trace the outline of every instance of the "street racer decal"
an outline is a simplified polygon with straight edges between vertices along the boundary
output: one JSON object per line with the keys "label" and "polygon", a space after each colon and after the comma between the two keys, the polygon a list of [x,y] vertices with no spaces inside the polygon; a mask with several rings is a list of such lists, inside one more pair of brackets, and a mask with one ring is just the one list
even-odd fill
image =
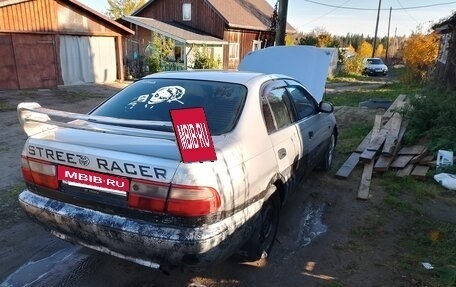
{"label": "street racer decal", "polygon": [[185,88],[178,86],[167,86],[161,88],[154,92],[150,94],[142,95],[135,99],[127,105],[127,109],[132,109],[138,105],[143,105],[147,109],[153,109],[154,105],[159,104],[165,102],[170,103],[176,101],[181,104],[185,103],[179,100],[184,96],[185,92]]}
{"label": "street racer decal", "polygon": [[70,165],[94,169],[99,172],[108,173],[131,177],[140,177],[161,180],[167,180],[167,169],[156,167],[152,167],[148,165],[109,159],[97,157],[91,157],[84,155],[63,151],[56,150],[37,146],[29,145],[27,149],[29,156],[40,158],[49,161],[66,165]]}

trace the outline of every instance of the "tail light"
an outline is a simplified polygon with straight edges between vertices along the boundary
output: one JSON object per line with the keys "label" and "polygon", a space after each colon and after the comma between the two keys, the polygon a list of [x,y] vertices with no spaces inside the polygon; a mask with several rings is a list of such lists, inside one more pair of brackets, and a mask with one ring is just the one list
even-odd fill
{"label": "tail light", "polygon": [[171,185],[170,193],[167,204],[167,212],[171,214],[186,216],[197,216],[210,214],[217,210],[220,206],[220,198],[218,193],[215,189],[207,187],[199,187],[179,185]]}
{"label": "tail light", "polygon": [[128,203],[130,207],[151,211],[160,212],[165,212],[165,208],[166,200],[169,188],[169,184],[162,184],[162,183],[133,179],[135,180],[131,180],[130,187],[130,191],[128,197]]}
{"label": "tail light", "polygon": [[213,213],[220,207],[221,203],[219,195],[215,189],[207,187],[201,187],[178,185],[171,185],[148,181],[136,180],[132,180],[131,183],[128,201],[129,207],[150,211],[163,212],[174,215],[189,217],[207,215]]}
{"label": "tail light", "polygon": [[21,168],[24,180],[35,184],[41,186],[53,189],[58,189],[59,185],[57,175],[57,170],[56,165],[49,162],[44,161],[36,159],[28,158],[25,156],[21,157],[22,166]]}

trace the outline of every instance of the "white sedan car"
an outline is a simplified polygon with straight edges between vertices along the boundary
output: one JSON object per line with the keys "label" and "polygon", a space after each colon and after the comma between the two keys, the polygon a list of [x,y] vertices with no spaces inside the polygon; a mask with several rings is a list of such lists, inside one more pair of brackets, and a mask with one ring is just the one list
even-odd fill
{"label": "white sedan car", "polygon": [[[132,84],[96,107],[89,114],[77,114],[46,109],[35,103],[22,103],[17,107],[21,123],[29,137],[22,152],[22,171],[27,187],[19,196],[20,204],[27,214],[59,238],[147,266],[168,269],[175,266],[199,269],[221,261],[236,253],[246,260],[256,260],[268,254],[272,247],[279,223],[279,212],[288,194],[303,176],[307,175],[316,167],[329,170],[338,134],[331,104],[323,102],[318,103],[305,87],[292,78],[284,75],[249,72],[194,71],[161,73],[148,76]],[[203,106],[215,148],[217,161],[186,163],[182,161],[170,120],[169,110]]]}

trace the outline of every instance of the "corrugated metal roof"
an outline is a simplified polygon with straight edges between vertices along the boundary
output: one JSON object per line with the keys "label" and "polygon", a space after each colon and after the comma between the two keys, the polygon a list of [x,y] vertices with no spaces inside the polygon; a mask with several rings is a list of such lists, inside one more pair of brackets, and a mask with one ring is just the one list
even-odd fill
{"label": "corrugated metal roof", "polygon": [[192,44],[228,44],[227,42],[215,37],[209,35],[178,23],[174,22],[165,22],[161,21],[151,18],[140,17],[134,16],[123,16],[122,20],[132,23],[147,29],[158,33],[180,42]]}

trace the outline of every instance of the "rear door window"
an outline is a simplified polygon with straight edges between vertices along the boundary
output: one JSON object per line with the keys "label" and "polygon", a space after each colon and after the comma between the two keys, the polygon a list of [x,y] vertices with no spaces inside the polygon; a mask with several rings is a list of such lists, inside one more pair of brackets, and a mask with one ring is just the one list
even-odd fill
{"label": "rear door window", "polygon": [[205,111],[209,126],[212,135],[220,135],[229,132],[234,128],[243,107],[247,93],[247,89],[244,85],[229,83],[208,81],[175,79],[143,79],[132,84],[109,99],[91,112],[92,115],[112,117],[124,119],[155,121],[171,121],[169,110],[196,107],[203,107]]}
{"label": "rear door window", "polygon": [[277,131],[278,130],[289,125],[293,122],[293,119],[291,111],[290,101],[285,88],[278,88],[270,91],[266,94],[267,101],[269,104],[276,127]]}

